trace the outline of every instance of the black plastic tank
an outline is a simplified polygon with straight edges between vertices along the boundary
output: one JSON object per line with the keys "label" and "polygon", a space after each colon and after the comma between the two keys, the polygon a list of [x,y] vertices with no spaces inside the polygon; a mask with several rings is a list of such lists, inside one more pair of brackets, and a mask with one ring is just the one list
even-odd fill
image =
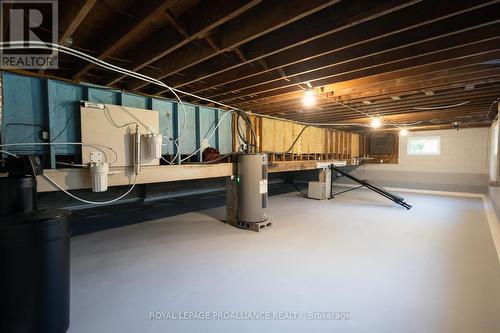
{"label": "black plastic tank", "polygon": [[25,177],[0,177],[0,216],[4,216],[21,212],[25,213],[36,209],[36,197],[37,193],[36,186],[36,177],[27,176]]}
{"label": "black plastic tank", "polygon": [[19,333],[61,333],[66,332],[69,326],[69,304],[70,268],[70,228],[68,220],[69,212],[64,210],[36,210],[28,213],[18,214],[0,218],[0,332]]}

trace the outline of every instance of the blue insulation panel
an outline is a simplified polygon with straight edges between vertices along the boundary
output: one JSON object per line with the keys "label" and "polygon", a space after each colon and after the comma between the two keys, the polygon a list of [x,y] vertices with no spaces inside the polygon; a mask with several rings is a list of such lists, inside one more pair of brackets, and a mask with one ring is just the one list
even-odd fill
{"label": "blue insulation panel", "polygon": [[216,133],[214,133],[214,129],[216,125],[217,121],[217,114],[218,110],[211,109],[202,107],[200,107],[200,134],[202,142],[205,138],[211,147],[216,147]]}
{"label": "blue insulation panel", "polygon": [[223,154],[229,154],[232,150],[232,137],[231,132],[232,134],[231,119],[231,114],[227,114],[227,112],[218,109],[218,119],[222,121],[219,127],[218,132],[218,143],[219,151]]}
{"label": "blue insulation panel", "polygon": [[128,107],[131,107],[143,109],[150,109],[149,97],[126,93],[125,92],[122,96],[121,105]]}
{"label": "blue insulation panel", "polygon": [[[182,132],[179,144],[182,155],[190,155],[198,149],[204,138],[208,138],[209,146],[219,149],[223,155],[232,151],[231,119],[229,115],[224,118],[224,111],[214,108],[205,107],[184,103],[186,113],[176,101],[123,92],[113,89],[91,85],[69,83],[62,81],[21,75],[8,72],[2,72],[3,88],[3,104],[1,122],[1,137],[2,143],[39,142],[48,142],[42,139],[42,132],[48,132],[50,140],[57,142],[77,142],[81,141],[79,104],[83,99],[92,102],[118,105],[159,111],[160,117],[160,134],[175,138]],[[50,155],[51,165],[55,167],[56,155],[79,155],[81,150],[79,146],[57,146],[50,149],[42,146],[28,146],[24,147],[11,147],[10,151],[19,153],[30,152],[43,152]],[[170,140],[164,139],[163,153],[173,155],[177,152],[176,148]],[[216,129],[217,122],[222,119],[220,126]]]}
{"label": "blue insulation panel", "polygon": [[178,122],[179,132],[180,138],[179,143],[181,154],[191,154],[197,149],[196,130],[196,106],[184,103],[185,114],[181,106],[178,106]]}
{"label": "blue insulation panel", "polygon": [[[174,119],[173,115],[174,111],[174,103],[170,101],[157,99],[152,99],[152,110],[159,111],[159,130],[161,134],[169,138],[173,138],[174,136],[173,127],[174,129]],[[174,155],[175,153],[172,141],[167,139],[163,138],[163,142],[162,153],[167,154]]]}
{"label": "blue insulation panel", "polygon": [[[47,88],[48,110],[50,127],[49,132],[50,141],[55,143],[68,142],[81,142],[79,102],[84,98],[84,87],[79,86],[59,81],[47,80]],[[56,155],[67,155],[74,154],[76,155],[81,153],[81,147],[74,145],[63,146],[59,145],[54,145],[50,147],[51,161],[51,165],[55,166]]]}
{"label": "blue insulation panel", "polygon": [[[47,100],[47,84],[46,80],[34,78],[27,79],[23,76],[3,74],[3,104],[1,122],[1,134],[2,143],[17,143],[42,142],[41,132],[49,129],[49,118]],[[30,146],[10,148],[11,151],[24,152],[32,152],[45,148]]]}
{"label": "blue insulation panel", "polygon": [[97,88],[93,88],[89,87],[88,90],[88,99],[90,102],[107,104],[120,105],[121,101],[120,97],[121,93],[117,91]]}

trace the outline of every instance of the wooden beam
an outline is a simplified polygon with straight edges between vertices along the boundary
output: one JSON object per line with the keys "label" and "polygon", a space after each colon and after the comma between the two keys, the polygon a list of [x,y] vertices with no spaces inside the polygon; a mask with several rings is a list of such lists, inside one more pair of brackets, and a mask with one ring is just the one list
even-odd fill
{"label": "wooden beam", "polygon": [[[221,163],[217,164],[197,165],[148,166],[144,166],[137,178],[137,184],[143,184],[198,179],[222,177],[228,177],[234,174],[233,163]],[[89,171],[84,169],[71,168],[69,169],[49,169],[43,172],[66,190],[85,189],[90,188],[90,179],[88,175]],[[290,171],[310,170],[317,169],[316,161],[289,161],[285,162],[272,162],[268,169],[270,173]],[[131,168],[117,167],[111,171],[117,172],[108,178],[109,186],[130,185],[134,177]],[[38,192],[44,192],[57,191],[58,189],[51,184],[42,176],[37,176]]]}
{"label": "wooden beam", "polygon": [[[447,78],[455,76],[462,76],[461,80],[467,81],[476,79],[477,75],[472,73],[482,71],[478,68],[490,69],[496,66],[487,66],[482,63],[491,59],[498,59],[500,56],[500,51],[495,51],[438,62],[424,65],[413,68],[406,68],[395,71],[367,76],[355,79],[347,80],[322,86],[324,93],[333,93],[335,98],[343,100],[350,100],[360,98],[382,98],[386,95],[403,94],[409,94],[433,88],[428,81],[438,78]],[[259,110],[281,106],[285,109],[291,104],[300,102],[303,96],[303,92],[294,92],[268,98],[255,99],[235,104],[247,110]],[[411,87],[407,86],[412,83],[416,84]]]}
{"label": "wooden beam", "polygon": [[[235,63],[225,59],[210,59],[218,69],[212,70],[212,66],[205,66],[207,59],[202,59],[191,64],[184,64],[176,67],[172,66],[167,70],[171,72],[189,69],[188,73],[198,73],[181,83],[173,83],[171,84],[180,87],[214,76],[217,82],[219,75],[231,70],[232,72],[241,73],[240,77],[248,75],[249,69],[243,65],[265,62],[265,57],[273,55],[277,57],[282,55],[278,53],[297,47],[304,48],[306,44],[332,34],[368,21],[411,5],[419,1],[388,1],[381,4],[377,2],[354,1],[344,2],[330,8],[323,9],[326,13],[319,15],[313,15],[298,22],[293,23],[285,30],[278,30],[245,43],[245,48],[250,55],[247,61]],[[145,85],[138,85],[132,88],[140,89]],[[166,69],[162,78],[166,78],[168,73]],[[306,57],[312,56],[310,52]],[[315,27],[314,29],[308,28],[310,26]],[[266,70],[270,69],[262,66]],[[320,31],[317,27],[321,27]]]}
{"label": "wooden beam", "polygon": [[[288,0],[286,7],[274,1],[265,1],[237,19],[229,22],[222,27],[219,36],[218,44],[221,50],[217,53],[210,50],[191,48],[183,52],[182,56],[166,59],[162,59],[155,64],[161,69],[163,74],[157,78],[160,79],[211,58],[222,53],[236,48],[241,45],[296,21],[338,2],[340,0],[310,0],[306,1],[298,0]],[[165,56],[163,52],[158,55],[150,59],[134,65],[134,70],[138,70],[151,63]],[[135,90],[147,86],[147,83],[142,83],[132,88]],[[123,76],[109,82],[109,84],[113,84],[124,78]]]}
{"label": "wooden beam", "polygon": [[[228,66],[223,61],[215,71],[212,67],[204,68],[193,68],[187,72],[187,80],[168,82],[178,88],[189,84],[192,90],[194,82],[210,77],[209,84],[197,84],[194,88],[198,88],[196,93],[201,94],[204,90],[248,78],[278,68],[305,61],[312,64],[308,67],[314,67],[316,57],[329,55],[330,59],[338,57],[330,53],[344,50],[350,47],[357,46],[367,49],[383,46],[399,45],[404,42],[408,44],[410,40],[416,41],[479,25],[489,21],[499,19],[494,13],[500,8],[481,8],[474,10],[470,8],[464,9],[465,4],[456,2],[453,7],[441,5],[437,8],[431,3],[426,2],[401,9],[397,6],[391,8],[394,12],[385,11],[381,7],[379,16],[369,11],[364,15],[373,14],[370,16],[358,18],[357,22],[348,21],[345,12],[340,11],[336,14],[344,16],[338,20],[332,18],[326,26],[330,28],[327,35],[317,33],[309,39],[306,26],[301,29],[306,31],[298,34],[302,39],[302,44],[292,45],[287,48],[276,50],[276,42],[269,42],[267,46],[261,42],[257,48],[250,44],[245,46],[252,62],[265,56],[272,66],[268,70],[258,71],[249,67],[235,68],[241,65]],[[192,71],[197,75],[189,75]],[[341,22],[345,26],[338,26]],[[331,28],[333,22],[337,23]]]}
{"label": "wooden beam", "polygon": [[168,11],[169,10],[165,10],[163,13],[163,15],[167,20],[172,27],[181,35],[185,38],[189,38],[189,34],[186,32],[184,28],[180,26],[178,22],[172,17]]}
{"label": "wooden beam", "polygon": [[[371,119],[359,114],[353,114],[336,117],[329,114],[318,114],[309,116],[299,115],[293,115],[288,118],[299,121],[307,121],[315,123],[328,122],[336,122],[334,123],[343,122],[349,123],[356,122],[360,122],[368,125]],[[488,106],[494,99],[496,95],[492,95],[490,98],[486,98],[470,104],[468,107],[454,108],[435,111],[436,119],[449,119],[451,116],[460,114],[463,112],[470,115],[472,111],[477,111],[486,116],[489,110]],[[429,120],[422,115],[424,111],[417,111],[410,108],[403,110],[398,110],[391,112],[380,112],[375,114],[393,121],[393,117],[400,117],[402,122],[410,122],[418,118],[418,119]]]}
{"label": "wooden beam", "polygon": [[[431,87],[428,82],[425,86],[436,90],[437,94],[440,96],[452,93],[458,93],[463,96],[465,95],[461,88],[468,84],[476,84],[483,89],[491,89],[486,83],[494,83],[500,75],[500,68],[496,69],[488,69],[473,71],[463,71],[459,74],[454,72],[451,74],[441,71],[432,75],[423,75],[410,80],[399,79],[394,82],[383,82],[379,85],[363,86],[359,86],[353,91],[346,91],[346,95],[343,95],[341,91],[333,93],[328,93],[320,94],[319,97],[326,97],[318,99],[316,108],[322,110],[326,107],[338,105],[336,101],[344,101],[352,105],[360,105],[367,109],[367,105],[358,104],[368,97],[373,99],[374,107],[384,107],[378,101],[383,100],[386,105],[406,104],[409,101],[415,100],[415,94],[423,100],[428,100],[427,95],[421,93],[420,85],[427,80],[437,85]],[[246,110],[270,114],[280,112],[285,114],[296,112],[310,112],[310,110],[304,110],[301,98],[286,102],[256,106]],[[391,96],[395,94],[406,97],[405,98],[394,101]],[[489,82],[483,82],[486,78]]]}
{"label": "wooden beam", "polygon": [[[120,37],[116,39],[113,33],[104,43],[105,47],[99,52],[98,59],[105,59],[123,47],[130,39],[134,37],[156,18],[161,15],[178,0],[164,0],[162,1],[140,2],[138,8],[131,10],[132,14],[137,15],[137,19],[130,28],[125,29],[125,32],[120,33]],[[78,79],[96,65],[90,63],[80,70],[73,76],[74,81]]]}
{"label": "wooden beam", "polygon": [[[97,0],[74,0],[76,1],[66,2],[61,4],[61,8],[62,12],[59,13],[61,19],[59,25],[60,29],[58,42],[62,45],[66,45],[69,39],[75,32],[94,6]],[[46,67],[39,69],[39,74],[44,74],[46,70]],[[70,6],[67,8],[63,7],[66,5]]]}
{"label": "wooden beam", "polygon": [[[318,62],[318,69],[313,69],[309,66],[288,66],[287,73],[289,78],[300,74],[301,83],[310,82],[315,86],[322,86],[322,81],[332,80],[332,78],[351,73],[352,78],[362,77],[367,72],[373,72],[380,73],[382,67],[397,69],[408,68],[435,62],[441,60],[446,60],[458,56],[471,55],[474,49],[487,50],[494,50],[500,48],[500,39],[498,34],[500,22],[486,27],[455,35],[415,44],[381,52],[376,54],[367,54],[343,61],[335,58],[325,58],[324,62]],[[214,95],[204,96],[209,98],[228,103],[238,99],[264,93],[291,87],[296,90],[295,84],[288,84],[280,78],[274,77],[267,81],[259,77],[255,77],[249,84],[246,79],[243,85],[228,85],[228,91]],[[364,73],[359,75],[354,73]]]}
{"label": "wooden beam", "polygon": [[[97,0],[74,0],[72,1],[64,2],[64,4],[61,4],[61,8],[64,12],[60,12],[60,17],[61,19],[59,25],[60,28],[59,43],[60,44],[64,45],[68,39],[71,37],[94,6]],[[67,4],[68,8],[63,7]]]}
{"label": "wooden beam", "polygon": [[[407,33],[398,34],[387,39],[374,41],[343,49],[337,52],[330,53],[304,61],[295,61],[295,63],[287,65],[286,70],[288,79],[308,73],[317,68],[321,69],[332,68],[332,72],[341,65],[355,62],[359,64],[359,68],[365,64],[362,59],[374,59],[375,55],[379,58],[384,54],[393,53],[399,51],[402,55],[406,49],[414,49],[416,55],[424,47],[430,48],[433,42],[440,44],[445,40],[449,42],[454,39],[457,43],[477,40],[477,36],[492,34],[491,31],[499,29],[500,24],[493,24],[490,22],[484,22],[482,28],[470,27],[458,30],[451,30],[443,29],[444,24],[435,28],[429,27],[422,30],[418,29],[410,31]],[[232,91],[255,87],[258,85],[279,81],[280,78],[270,72],[265,72],[261,71],[261,74],[250,77],[242,77],[232,82],[224,84],[224,90],[215,94],[205,92],[202,96],[213,99],[222,96]],[[219,86],[210,84],[210,88]],[[496,19],[495,22],[500,22],[500,19]],[[196,94],[200,94],[199,90]]]}
{"label": "wooden beam", "polygon": [[[151,52],[145,51],[134,63],[132,67],[132,71],[138,71],[188,44],[193,41],[205,36],[212,30],[229,21],[247,11],[261,2],[261,0],[252,0],[241,5],[241,2],[229,2],[225,1],[221,2],[222,6],[218,11],[213,8],[205,8],[197,15],[208,18],[209,23],[195,31],[186,39],[169,44],[161,50]],[[126,77],[125,75],[121,75],[106,83],[106,85],[113,85]],[[210,9],[223,14],[218,16],[214,19],[210,13]],[[192,44],[192,48],[197,50],[204,49]],[[208,21],[204,19],[200,19],[200,22]],[[209,49],[210,54],[214,52]],[[235,4],[238,5],[235,9]],[[228,6],[229,3],[232,6]]]}
{"label": "wooden beam", "polygon": [[[401,57],[401,54],[388,54],[378,57],[371,62],[365,62],[365,66],[355,62],[346,64],[341,64],[333,75],[331,69],[324,69],[311,72],[301,76],[303,81],[311,81],[315,86],[319,87],[338,82],[395,71],[402,70],[406,68],[414,68],[434,63],[443,63],[451,59],[465,58],[474,55],[489,53],[500,50],[500,37],[492,37],[485,40],[475,41],[457,46],[447,47],[443,49],[438,45],[433,46],[435,49],[429,52],[424,51],[424,53]],[[218,98],[218,101],[226,103],[238,105],[247,100],[253,100],[272,97],[288,93],[297,93],[300,91],[295,84],[288,84],[281,82],[274,82],[270,84],[261,85],[257,88],[249,89],[232,94],[226,98]],[[409,49],[404,52],[411,52]]]}
{"label": "wooden beam", "polygon": [[2,39],[3,37],[3,41],[7,41],[9,40],[8,36],[9,34],[10,24],[10,20],[5,18],[8,18],[8,15],[10,15],[10,10],[13,8],[14,4],[13,2],[10,2],[6,3],[0,3],[0,6],[2,6],[2,14],[5,16],[1,18],[2,29],[3,33]]}

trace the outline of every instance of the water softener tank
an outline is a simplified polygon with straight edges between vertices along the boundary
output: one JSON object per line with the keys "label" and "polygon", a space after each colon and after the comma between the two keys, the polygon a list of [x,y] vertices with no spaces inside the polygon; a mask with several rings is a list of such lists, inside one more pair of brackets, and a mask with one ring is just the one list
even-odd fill
{"label": "water softener tank", "polygon": [[239,154],[238,157],[238,218],[240,222],[253,223],[263,222],[267,220],[267,211],[268,191],[267,176],[268,172],[267,159],[267,155],[262,153],[256,153],[254,154]]}
{"label": "water softener tank", "polygon": [[0,177],[0,216],[5,216],[19,212],[26,213],[36,209],[36,178],[28,176],[26,177]]}
{"label": "water softener tank", "polygon": [[34,210],[30,212],[14,214],[0,217],[0,332],[33,333],[65,333],[69,326],[69,294],[70,272],[70,228],[68,220],[69,211],[61,210]]}

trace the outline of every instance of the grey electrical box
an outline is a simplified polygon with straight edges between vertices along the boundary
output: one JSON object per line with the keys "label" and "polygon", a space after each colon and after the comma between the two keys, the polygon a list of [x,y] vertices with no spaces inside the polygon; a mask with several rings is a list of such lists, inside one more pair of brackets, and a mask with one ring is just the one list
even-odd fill
{"label": "grey electrical box", "polygon": [[249,223],[259,223],[267,220],[268,185],[267,183],[268,177],[267,154],[257,153],[255,154],[238,154],[238,218],[240,222]]}

